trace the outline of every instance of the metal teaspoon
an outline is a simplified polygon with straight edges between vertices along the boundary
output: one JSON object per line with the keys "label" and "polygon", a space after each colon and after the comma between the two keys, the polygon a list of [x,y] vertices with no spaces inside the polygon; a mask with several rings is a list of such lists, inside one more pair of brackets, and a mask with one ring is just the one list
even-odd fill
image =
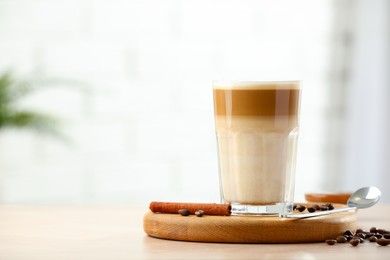
{"label": "metal teaspoon", "polygon": [[373,186],[364,187],[359,189],[353,193],[350,197],[347,202],[348,207],[331,210],[304,214],[290,214],[284,215],[281,217],[290,218],[307,218],[325,215],[341,212],[349,211],[354,210],[371,207],[377,203],[380,199],[381,195],[381,191],[377,188]]}

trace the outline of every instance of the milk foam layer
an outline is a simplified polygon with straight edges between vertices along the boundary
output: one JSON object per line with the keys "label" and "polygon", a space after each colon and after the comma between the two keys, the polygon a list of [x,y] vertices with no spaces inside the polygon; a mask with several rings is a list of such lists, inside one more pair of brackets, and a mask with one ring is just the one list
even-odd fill
{"label": "milk foam layer", "polygon": [[[264,118],[232,118],[232,125],[240,125],[240,127],[233,127],[229,128],[223,127],[218,128],[217,134],[220,165],[220,173],[222,196],[225,202],[232,203],[259,205],[271,204],[289,201],[292,199],[293,183],[291,179],[293,176],[298,129],[289,124],[288,121],[295,121],[287,118],[279,119],[279,121],[285,121],[285,128],[275,127],[275,120]],[[222,116],[216,119],[218,125],[224,125],[226,118]]]}

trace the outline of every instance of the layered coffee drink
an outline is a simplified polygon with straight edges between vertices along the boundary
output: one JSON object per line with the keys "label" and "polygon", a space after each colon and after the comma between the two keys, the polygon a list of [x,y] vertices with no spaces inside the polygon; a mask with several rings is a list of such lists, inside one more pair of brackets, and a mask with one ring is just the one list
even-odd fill
{"label": "layered coffee drink", "polygon": [[[233,210],[244,213],[254,208],[254,212],[247,213],[283,213],[290,211],[293,201],[295,168],[298,133],[298,122],[300,87],[300,81],[270,82],[241,82],[234,81],[222,82],[213,82],[215,121],[218,147],[221,195],[223,202],[232,204]],[[262,208],[253,206],[267,206]]]}

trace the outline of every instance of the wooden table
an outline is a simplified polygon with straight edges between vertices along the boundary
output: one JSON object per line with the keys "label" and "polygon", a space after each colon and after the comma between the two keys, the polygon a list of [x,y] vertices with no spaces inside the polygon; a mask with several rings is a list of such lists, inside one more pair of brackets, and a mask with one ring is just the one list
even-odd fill
{"label": "wooden table", "polygon": [[[0,260],[6,260],[27,259],[31,260],[60,259],[155,259],[300,259],[304,260],[319,259],[390,259],[390,246],[383,247],[367,241],[357,247],[353,247],[348,244],[338,244],[331,246],[324,243],[294,244],[241,244],[201,243],[172,241],[148,237],[143,230],[143,215],[148,209],[147,204],[143,207],[119,206],[98,206],[94,207],[78,206],[0,206]],[[368,229],[373,226],[380,228],[390,229],[390,205],[376,205],[372,209],[360,210],[358,214],[359,228]]]}

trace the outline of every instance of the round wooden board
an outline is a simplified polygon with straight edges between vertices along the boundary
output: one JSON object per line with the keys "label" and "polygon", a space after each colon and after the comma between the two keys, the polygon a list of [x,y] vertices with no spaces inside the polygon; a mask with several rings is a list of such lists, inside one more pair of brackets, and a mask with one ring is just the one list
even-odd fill
{"label": "round wooden board", "polygon": [[[322,242],[330,238],[336,238],[347,230],[356,231],[356,212],[350,211],[348,212],[343,212],[311,218],[302,219],[280,218],[276,216],[208,216],[199,217],[192,215],[185,217],[178,214],[168,214],[148,212],[144,215],[144,230],[149,236],[166,239],[184,241],[207,242],[246,243],[293,243],[316,242]],[[346,205],[336,205],[339,208]]]}

